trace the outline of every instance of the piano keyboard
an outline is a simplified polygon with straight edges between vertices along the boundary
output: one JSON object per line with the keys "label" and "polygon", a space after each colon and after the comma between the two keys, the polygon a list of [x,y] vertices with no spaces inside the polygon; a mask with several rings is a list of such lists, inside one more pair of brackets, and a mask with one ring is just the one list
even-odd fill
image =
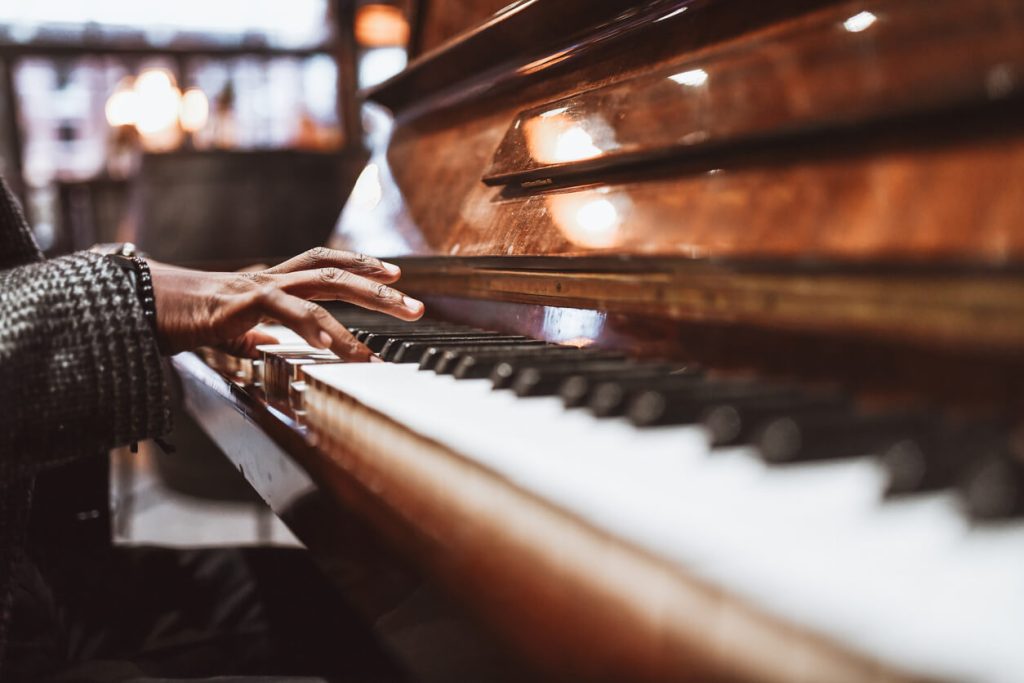
{"label": "piano keyboard", "polygon": [[346,364],[300,343],[263,347],[262,371],[256,374],[270,400],[295,408],[327,445],[351,438],[354,404],[396,423],[602,531],[642,549],[788,623],[818,633],[848,649],[915,675],[948,680],[1021,681],[1024,671],[1024,463],[1013,454],[1008,431],[999,423],[959,423],[914,410],[861,411],[842,391],[720,376],[683,363],[634,361],[615,353],[562,346],[440,322],[399,323],[375,314],[346,311],[340,319],[387,363]]}

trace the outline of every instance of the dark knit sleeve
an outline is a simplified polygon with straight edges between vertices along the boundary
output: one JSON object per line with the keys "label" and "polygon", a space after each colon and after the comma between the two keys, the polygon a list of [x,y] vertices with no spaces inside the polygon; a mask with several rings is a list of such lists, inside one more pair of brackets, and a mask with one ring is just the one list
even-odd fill
{"label": "dark knit sleeve", "polygon": [[[0,458],[23,458],[26,453],[49,460],[62,460],[69,455],[121,445],[165,433],[169,428],[168,395],[154,333],[145,318],[129,277],[105,257],[90,253],[80,253],[0,271]],[[24,462],[31,468],[42,462]]]}
{"label": "dark knit sleeve", "polygon": [[32,238],[31,234],[21,209],[3,178],[0,176],[0,268],[7,268],[12,266],[42,259],[42,255]]}

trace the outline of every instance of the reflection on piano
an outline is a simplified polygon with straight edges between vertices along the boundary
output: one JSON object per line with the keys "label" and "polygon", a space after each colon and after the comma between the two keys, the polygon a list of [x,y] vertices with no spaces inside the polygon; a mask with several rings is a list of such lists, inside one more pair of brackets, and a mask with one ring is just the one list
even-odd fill
{"label": "reflection on piano", "polygon": [[[345,554],[323,529],[330,516],[354,516],[456,601],[532,675],[560,680],[909,681],[1024,680],[1024,455],[1019,429],[1024,331],[1024,116],[1024,3],[1017,0],[699,1],[602,2],[533,0],[518,3],[443,45],[427,31],[420,39],[431,49],[369,95],[363,114],[371,156],[339,220],[331,245],[383,255],[404,267],[403,288],[427,301],[429,318],[411,324],[340,306],[334,314],[388,363],[347,365],[282,333],[256,362],[186,355],[176,359],[191,410],[260,492],[315,552]],[[342,504],[312,519],[294,512],[313,493]],[[454,3],[427,4],[423,27]]]}

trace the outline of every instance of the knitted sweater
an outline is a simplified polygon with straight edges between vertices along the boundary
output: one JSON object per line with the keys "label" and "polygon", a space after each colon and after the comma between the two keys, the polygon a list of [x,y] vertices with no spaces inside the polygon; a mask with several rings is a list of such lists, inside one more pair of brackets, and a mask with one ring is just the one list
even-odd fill
{"label": "knitted sweater", "polygon": [[128,277],[105,257],[83,252],[44,261],[14,197],[0,178],[0,676],[11,616],[12,567],[23,550],[35,476],[41,469],[130,442],[164,434],[169,429],[169,405],[156,342]]}

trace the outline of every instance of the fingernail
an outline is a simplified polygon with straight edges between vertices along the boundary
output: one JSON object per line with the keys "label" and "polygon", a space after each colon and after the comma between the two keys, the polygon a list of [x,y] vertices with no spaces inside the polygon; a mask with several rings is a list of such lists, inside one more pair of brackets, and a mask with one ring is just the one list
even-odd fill
{"label": "fingernail", "polygon": [[403,302],[406,308],[414,312],[419,310],[424,305],[419,301],[408,296],[403,296]]}
{"label": "fingernail", "polygon": [[371,355],[369,358],[369,362],[372,363],[384,363],[384,362],[379,356],[375,355]]}
{"label": "fingernail", "polygon": [[326,349],[330,348],[330,347],[333,342],[332,338],[324,331],[320,331],[319,336],[320,341],[324,345],[320,348]]}
{"label": "fingernail", "polygon": [[398,266],[390,263],[382,262],[382,265],[385,271],[391,275],[399,275],[401,271]]}

